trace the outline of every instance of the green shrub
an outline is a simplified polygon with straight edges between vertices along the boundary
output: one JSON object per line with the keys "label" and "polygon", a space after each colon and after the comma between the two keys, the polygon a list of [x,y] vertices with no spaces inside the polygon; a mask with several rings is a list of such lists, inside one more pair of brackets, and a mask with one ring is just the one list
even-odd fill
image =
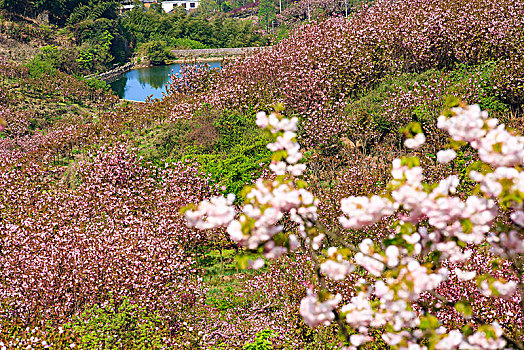
{"label": "green shrub", "polygon": [[187,38],[174,38],[169,41],[170,47],[171,45],[173,49],[206,49],[210,47],[198,41],[189,39]]}
{"label": "green shrub", "polygon": [[112,298],[107,303],[101,306],[94,306],[86,310],[80,315],[75,317],[71,323],[67,328],[71,328],[78,336],[78,346],[81,348],[92,349],[156,349],[165,348],[166,345],[163,339],[168,334],[161,319],[157,316],[149,313],[144,309],[130,303],[128,299],[124,297],[120,302]]}
{"label": "green shrub", "polygon": [[101,70],[109,65],[115,59],[111,54],[111,44],[114,37],[108,30],[106,30],[94,39],[97,39],[90,42],[83,43],[78,54],[78,58],[76,60],[80,65],[83,68],[91,72],[97,70]]}
{"label": "green shrub", "polygon": [[269,163],[270,153],[266,146],[268,139],[256,125],[252,114],[233,111],[220,113],[204,107],[190,119],[182,120],[157,126],[151,129],[141,131],[136,140],[136,144],[141,150],[142,156],[162,167],[166,161],[195,160],[200,164],[203,172],[210,175],[212,182],[220,186],[224,186],[225,190],[238,195],[243,187],[259,177],[262,171],[261,163]]}
{"label": "green shrub", "polygon": [[172,58],[172,55],[169,47],[166,41],[159,41],[155,40],[141,45],[138,50],[148,57],[149,61],[154,65],[161,65],[166,63],[166,61]]}
{"label": "green shrub", "polygon": [[244,345],[243,350],[270,350],[274,349],[272,344],[271,339],[277,336],[277,335],[273,330],[267,329],[256,334],[256,335],[255,339],[253,343],[248,343]]}
{"label": "green shrub", "polygon": [[86,79],[86,82],[88,86],[96,90],[103,89],[101,90],[109,91],[110,87],[106,82],[97,78],[92,78],[90,79]]}
{"label": "green shrub", "polygon": [[355,113],[366,117],[377,127],[386,131],[390,129],[392,121],[382,120],[388,116],[384,116],[385,110],[385,102],[393,96],[401,92],[411,91],[413,86],[417,86],[429,83],[442,75],[442,73],[434,70],[430,70],[420,74],[412,74],[408,73],[395,76],[390,76],[374,88],[364,92],[356,99],[355,99],[348,104],[347,113]]}
{"label": "green shrub", "polygon": [[37,58],[39,57],[35,57],[35,58],[27,63],[27,67],[29,68],[29,72],[30,76],[37,78],[41,77],[46,74],[53,74],[56,70],[52,63],[46,60],[41,60]]}
{"label": "green shrub", "polygon": [[488,62],[481,65],[475,66],[458,65],[449,71],[428,70],[422,73],[407,73],[387,77],[379,84],[373,88],[366,91],[356,98],[348,101],[346,112],[350,125],[350,137],[362,138],[369,135],[368,144],[372,145],[382,141],[386,135],[399,134],[397,130],[413,121],[426,125],[432,124],[439,115],[444,103],[446,96],[456,96],[470,103],[478,103],[482,109],[498,114],[505,114],[510,108],[504,101],[495,85],[494,74],[497,65],[493,62]]}
{"label": "green shrub", "polygon": [[39,36],[45,41],[50,41],[53,37],[55,35],[55,31],[47,25],[45,24],[39,24]]}
{"label": "green shrub", "polygon": [[56,69],[59,65],[60,61],[60,53],[57,47],[53,45],[47,45],[42,48],[40,53],[27,63],[29,70],[30,75],[34,77],[40,77],[46,74],[52,74]]}
{"label": "green shrub", "polygon": [[187,155],[184,159],[195,159],[201,166],[201,168],[205,173],[210,175],[212,182],[225,187],[224,192],[229,193],[233,193],[238,196],[244,186],[251,183],[261,175],[262,169],[262,164],[267,164],[270,159],[270,154],[266,147],[267,141],[263,139],[253,140],[253,143],[249,145],[242,144],[235,147],[228,152],[224,152],[216,154]]}
{"label": "green shrub", "polygon": [[260,176],[262,169],[261,164],[270,162],[270,153],[266,146],[269,140],[256,125],[250,112],[243,113],[239,112],[225,112],[214,119],[213,124],[218,133],[217,139],[214,143],[212,151],[204,154],[191,154],[186,156],[186,158],[195,158],[201,165],[203,171],[210,175],[212,180],[219,185],[224,186],[228,192],[234,193],[238,196],[242,188]]}
{"label": "green shrub", "polygon": [[506,98],[501,93],[496,86],[496,76],[499,64],[496,62],[486,62],[481,65],[472,67],[461,64],[456,66],[449,74],[451,85],[448,91],[448,95],[459,96],[463,99],[471,103],[478,103],[483,110],[487,110],[491,113],[506,113],[508,110],[508,106],[504,101]]}

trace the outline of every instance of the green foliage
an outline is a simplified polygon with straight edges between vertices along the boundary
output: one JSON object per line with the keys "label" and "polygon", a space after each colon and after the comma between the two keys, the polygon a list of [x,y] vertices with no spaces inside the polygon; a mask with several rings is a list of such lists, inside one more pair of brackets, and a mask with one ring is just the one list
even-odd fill
{"label": "green foliage", "polygon": [[108,64],[113,61],[113,57],[110,52],[111,42],[114,37],[110,32],[106,30],[102,34],[94,44],[95,45],[83,45],[83,46],[78,54],[78,58],[76,60],[80,65],[83,68],[90,71],[94,70],[100,66],[104,66]]}
{"label": "green foliage", "polygon": [[276,334],[273,330],[267,329],[256,334],[256,337],[253,343],[248,343],[244,345],[243,350],[270,350],[274,349],[272,344],[271,339],[277,336],[279,334]]}
{"label": "green foliage", "polygon": [[89,78],[91,79],[86,79],[86,82],[88,86],[96,90],[102,89],[103,90],[108,91],[110,90],[110,86],[104,81],[96,78]]}
{"label": "green foliage", "polygon": [[[153,64],[163,64],[171,58],[171,49],[199,49],[221,47],[263,46],[268,42],[251,21],[245,21],[219,16],[210,19],[203,15],[188,14],[181,8],[177,8],[170,14],[164,12],[160,6],[154,6],[148,11],[142,6],[137,6],[123,16],[118,16],[119,1],[109,0],[46,0],[24,1],[0,0],[0,7],[15,13],[33,16],[46,11],[50,14],[51,22],[62,25],[67,24],[67,34],[75,38],[77,46],[62,49],[54,61],[47,61],[56,68],[62,71],[79,75],[84,75],[109,69],[112,64],[126,62],[131,55],[131,47],[140,48]],[[39,31],[29,26],[29,33],[21,32],[19,25],[14,28],[12,37],[27,42],[36,37],[33,32],[37,31],[43,39],[50,40],[54,30],[44,25]],[[41,64],[36,70],[46,70]],[[221,1],[221,6],[228,6],[227,2]]]}
{"label": "green foliage", "polygon": [[76,60],[80,65],[83,68],[90,71],[94,68],[95,61],[96,59],[97,53],[95,49],[91,47],[86,47],[78,53],[78,57]]}
{"label": "green foliage", "polygon": [[144,156],[155,163],[163,166],[165,161],[196,160],[201,166],[202,171],[210,175],[212,182],[220,186],[224,186],[226,191],[239,194],[244,185],[249,184],[261,174],[262,169],[261,164],[270,162],[270,153],[266,146],[268,139],[255,124],[253,114],[249,112],[226,112],[220,113],[204,108],[188,120],[178,120],[174,123],[164,124],[148,130],[140,131],[136,141],[137,146],[141,149]]}
{"label": "green foliage", "polygon": [[45,11],[49,12],[51,22],[55,24],[74,23],[87,18],[98,18],[103,16],[108,18],[116,19],[117,15],[118,2],[114,0],[0,0],[0,8],[5,9],[12,13],[31,16],[34,16]]}
{"label": "green foliage", "polygon": [[[75,2],[63,0],[59,3],[71,3],[73,9],[78,5],[78,9],[86,9],[87,17],[78,22],[71,18],[71,26],[57,31],[55,26],[49,26],[44,24],[36,25],[16,20],[7,22],[0,26],[0,32],[20,42],[28,42],[37,39],[47,42],[56,42],[59,36],[61,43],[65,40],[74,40],[76,45],[69,46],[65,45],[58,46],[50,45],[44,46],[29,64],[34,76],[41,76],[42,72],[50,72],[52,67],[69,74],[84,75],[110,68],[113,63],[121,63],[128,60],[131,52],[128,43],[130,36],[120,24],[119,18],[109,10],[116,9],[114,1],[80,1]],[[53,7],[50,1],[41,0],[32,2],[31,10],[27,10],[33,15],[41,11],[50,9],[61,12]]]}
{"label": "green foliage", "polygon": [[258,16],[261,24],[268,30],[276,19],[276,14],[274,6],[273,1],[269,0],[260,0],[260,6]]}
{"label": "green foliage", "polygon": [[49,26],[45,24],[42,23],[38,25],[38,28],[40,36],[43,40],[47,42],[52,41],[54,36],[55,36],[55,30]]}
{"label": "green foliage", "polygon": [[[71,343],[76,345],[76,335],[68,326],[62,327],[58,326],[49,320],[43,322],[36,326],[32,324],[30,328],[26,324],[14,322],[10,320],[2,318],[0,321],[0,343],[4,341],[4,344],[14,344],[9,349],[35,348],[34,338],[40,339],[39,346],[44,340],[48,344],[53,344],[52,349],[65,349],[70,348]],[[35,347],[38,349],[45,348],[43,347]],[[22,346],[26,344],[32,344],[27,346]],[[5,307],[3,304],[0,307]]]}
{"label": "green foliage", "polygon": [[[218,248],[220,249],[213,249],[213,247],[208,245],[202,245],[198,250],[204,254],[198,254],[197,260],[198,266],[205,270],[206,275],[213,276],[230,275],[239,271],[234,263],[234,259],[236,252],[235,250]],[[222,241],[217,244],[223,243]]]}
{"label": "green foliage", "polygon": [[[267,140],[260,138],[253,140],[251,144],[244,143],[236,146],[227,152],[226,151],[216,154],[207,154],[187,155],[184,159],[195,159],[201,166],[201,168],[205,173],[210,175],[212,182],[225,187],[224,193],[233,193],[238,196],[244,186],[251,183],[258,178],[261,174],[262,169],[261,165],[269,163],[270,155],[266,147]],[[247,138],[244,142],[249,142]]]}
{"label": "green foliage", "polygon": [[41,56],[37,56],[27,63],[27,67],[29,68],[29,72],[30,76],[37,78],[41,77],[45,74],[53,74],[55,71],[54,62],[50,60],[46,59],[40,59]]}
{"label": "green foliage", "polygon": [[[373,130],[379,142],[385,135],[397,133],[400,128],[413,121],[426,125],[431,124],[440,113],[445,103],[446,96],[452,95],[471,103],[479,103],[481,108],[492,113],[502,114],[507,112],[509,108],[499,97],[493,82],[493,74],[496,64],[491,61],[481,65],[475,66],[458,65],[453,70],[447,71],[429,70],[422,73],[407,73],[386,77],[376,86],[348,101],[346,112],[355,128],[354,133],[358,135]],[[411,96],[407,100],[406,96]]]}
{"label": "green foliage", "polygon": [[474,80],[477,92],[477,96],[469,98],[471,100],[475,99],[475,101],[467,101],[478,103],[481,109],[489,111],[491,113],[504,113],[508,112],[508,105],[502,101],[500,97],[494,82],[494,76],[498,63],[496,62],[486,62],[481,65],[474,67],[470,67],[463,64],[457,65],[454,70],[450,72],[450,77],[453,84],[449,91],[449,95],[459,96],[463,99],[468,99],[468,96],[464,93],[471,90],[471,84]]}
{"label": "green foliage", "polygon": [[204,14],[186,14],[182,8],[175,8],[172,13],[168,14],[162,11],[146,10],[138,5],[122,17],[122,24],[127,32],[132,33],[133,41],[137,44],[142,44],[154,41],[164,41],[174,48],[179,47],[179,39],[190,39],[192,44],[199,43],[209,48],[226,47],[264,46],[267,41],[257,29],[252,22],[217,16],[210,19]]}
{"label": "green foliage", "polygon": [[[371,128],[382,134],[398,130],[398,126],[390,116],[386,115],[386,103],[393,95],[411,90],[412,86],[427,83],[439,75],[438,71],[431,70],[420,74],[404,74],[387,78],[380,85],[364,93],[358,98],[350,102],[346,109],[346,113],[358,118],[359,126]],[[429,117],[424,112],[428,107],[415,105],[412,110],[413,116],[412,120],[419,120]]]}
{"label": "green foliage", "polygon": [[215,13],[220,11],[220,7],[218,1],[216,0],[201,0],[199,6],[197,10],[200,13],[208,14]]}
{"label": "green foliage", "polygon": [[39,13],[47,10],[50,14],[50,18],[53,23],[62,25],[66,23],[76,23],[89,18],[94,19],[102,17],[113,19],[117,19],[117,12],[118,2],[114,0],[36,0],[32,2],[32,10]]}
{"label": "green foliage", "polygon": [[178,120],[172,123],[162,124],[147,130],[136,131],[139,133],[135,141],[137,146],[141,149],[142,155],[156,164],[163,165],[166,159],[170,159],[174,161],[182,159],[188,153],[203,153],[212,152],[213,146],[217,136],[217,132],[213,125],[212,116],[197,116],[188,120]]}
{"label": "green foliage", "polygon": [[213,124],[217,129],[219,133],[219,138],[215,146],[220,150],[225,151],[229,151],[238,145],[245,144],[249,145],[253,139],[246,140],[246,136],[255,136],[261,134],[252,117],[246,114],[238,112],[227,112],[227,111],[214,120]]}
{"label": "green foliage", "polygon": [[74,318],[72,322],[64,328],[70,328],[78,335],[80,348],[93,349],[157,349],[164,348],[166,345],[163,340],[168,331],[164,328],[164,324],[158,316],[148,313],[146,309],[142,308],[130,303],[128,299],[124,298],[120,301],[111,298],[107,303],[101,306],[93,306]]}
{"label": "green foliage", "polygon": [[54,74],[57,69],[63,71],[70,73],[76,72],[79,69],[78,64],[79,61],[77,57],[78,53],[65,49],[59,50],[57,46],[53,45],[48,45],[41,48],[41,52],[32,59],[27,64],[31,76],[36,77],[40,77],[46,74]]}
{"label": "green foliage", "polygon": [[279,42],[284,39],[288,38],[290,30],[288,26],[285,24],[280,24],[277,29],[273,39],[273,44],[275,44]]}
{"label": "green foliage", "polygon": [[165,64],[167,60],[171,59],[172,57],[168,44],[164,41],[156,41],[156,40],[140,45],[139,51],[146,55],[152,64],[157,65]]}
{"label": "green foliage", "polygon": [[237,296],[232,286],[228,286],[223,289],[215,288],[210,289],[206,297],[206,304],[216,308],[219,310],[226,310],[231,309],[246,301],[242,298]]}
{"label": "green foliage", "polygon": [[44,73],[51,74],[57,70],[63,71],[69,73],[77,73],[80,69],[78,57],[79,53],[75,49],[67,48],[59,50],[55,45],[48,45],[40,49],[42,51],[26,64],[29,68],[31,75],[35,77],[41,77]]}
{"label": "green foliage", "polygon": [[93,48],[101,54],[105,55],[104,60],[100,60],[99,64],[106,65],[113,62],[117,62],[121,63],[127,61],[130,55],[129,41],[131,40],[131,34],[127,32],[125,28],[120,25],[120,21],[106,18],[100,18],[96,19],[87,19],[69,27],[74,31],[74,36],[78,43],[84,46],[88,46]]}
{"label": "green foliage", "polygon": [[67,20],[67,24],[73,24],[78,23],[87,19],[95,20],[101,18],[115,19],[117,16],[117,9],[118,3],[115,1],[91,1],[89,3],[80,5],[74,9]]}
{"label": "green foliage", "polygon": [[187,38],[175,38],[170,40],[169,45],[174,49],[206,49],[210,47],[196,40],[192,40]]}
{"label": "green foliage", "polygon": [[457,157],[453,160],[452,165],[457,171],[460,180],[460,184],[458,188],[459,192],[470,196],[473,190],[477,183],[469,178],[470,165],[472,165],[474,159],[472,150],[468,148],[468,152],[464,152],[462,149],[457,152]]}

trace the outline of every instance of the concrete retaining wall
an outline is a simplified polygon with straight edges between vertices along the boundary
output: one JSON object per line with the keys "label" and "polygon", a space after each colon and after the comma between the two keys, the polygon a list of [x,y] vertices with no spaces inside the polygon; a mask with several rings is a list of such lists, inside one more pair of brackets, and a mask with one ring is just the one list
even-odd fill
{"label": "concrete retaining wall", "polygon": [[177,57],[191,57],[214,56],[220,56],[218,57],[240,55],[246,53],[250,53],[256,50],[266,49],[263,47],[246,47],[244,48],[228,48],[206,49],[202,49],[180,50],[172,50],[171,52]]}
{"label": "concrete retaining wall", "polygon": [[98,79],[106,81],[106,82],[118,77],[127,72],[131,70],[135,67],[135,63],[129,62],[122,66],[119,66],[109,71],[98,74],[95,74],[89,75],[85,77],[86,79],[93,78],[98,78]]}
{"label": "concrete retaining wall", "polygon": [[[178,58],[185,59],[183,60],[175,60],[175,62],[182,62],[186,59],[191,58],[220,57],[232,56],[250,53],[256,50],[263,50],[267,47],[247,47],[243,48],[228,48],[206,49],[178,50],[172,50],[172,53]],[[136,67],[134,63],[130,62],[122,66],[119,66],[107,72],[85,76],[85,78],[97,78],[109,82]]]}

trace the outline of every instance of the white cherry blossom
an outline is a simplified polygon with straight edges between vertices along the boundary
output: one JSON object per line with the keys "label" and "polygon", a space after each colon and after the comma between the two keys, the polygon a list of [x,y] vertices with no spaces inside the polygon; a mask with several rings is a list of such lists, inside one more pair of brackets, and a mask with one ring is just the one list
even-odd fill
{"label": "white cherry blossom", "polygon": [[341,300],[342,297],[338,294],[334,296],[334,297],[323,302],[320,302],[315,294],[308,290],[307,295],[300,303],[300,313],[303,318],[305,323],[311,327],[315,328],[321,325],[329,325],[335,317],[333,311]]}
{"label": "white cherry blossom", "polygon": [[425,142],[426,140],[425,135],[422,133],[417,133],[414,138],[410,138],[405,140],[404,144],[407,148],[416,149],[420,148]]}
{"label": "white cherry blossom", "polygon": [[438,152],[437,153],[437,159],[439,163],[443,163],[444,164],[448,163],[456,157],[457,155],[455,151],[451,149],[446,149],[448,150],[442,150]]}

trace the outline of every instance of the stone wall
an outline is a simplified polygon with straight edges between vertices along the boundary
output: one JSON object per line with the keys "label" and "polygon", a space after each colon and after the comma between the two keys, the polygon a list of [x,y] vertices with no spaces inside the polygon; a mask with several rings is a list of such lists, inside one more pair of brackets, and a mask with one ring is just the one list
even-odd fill
{"label": "stone wall", "polygon": [[[232,56],[250,53],[256,50],[262,50],[266,47],[246,47],[242,48],[228,48],[206,49],[176,50],[172,50],[173,55],[180,59],[214,57],[223,57]],[[85,76],[86,79],[97,78],[104,81],[109,82],[138,66],[134,63],[130,62],[122,66],[117,66],[113,69],[109,71],[98,74],[94,74]],[[183,60],[179,61],[183,63]]]}
{"label": "stone wall", "polygon": [[122,66],[118,66],[113,69],[109,71],[98,74],[95,74],[89,75],[85,77],[86,79],[93,78],[97,78],[101,80],[103,80],[107,82],[112,80],[131,70],[135,67],[135,63],[129,62]]}
{"label": "stone wall", "polygon": [[256,50],[264,49],[264,47],[246,47],[242,48],[228,48],[206,49],[202,49],[180,50],[172,50],[173,55],[179,58],[182,57],[195,57],[214,56],[219,57],[239,55],[246,53],[250,53]]}

